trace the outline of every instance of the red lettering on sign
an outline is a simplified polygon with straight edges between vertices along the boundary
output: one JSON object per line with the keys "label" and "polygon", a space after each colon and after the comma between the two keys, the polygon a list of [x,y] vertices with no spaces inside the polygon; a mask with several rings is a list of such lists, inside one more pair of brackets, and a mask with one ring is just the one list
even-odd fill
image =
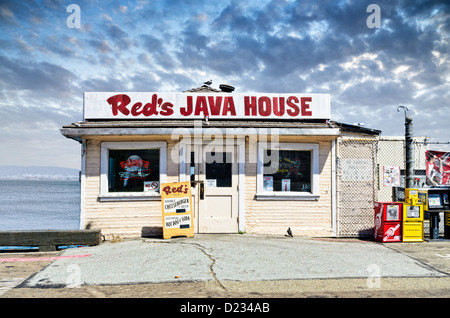
{"label": "red lettering on sign", "polygon": [[280,97],[279,99],[276,97],[274,97],[273,100],[273,111],[274,115],[279,116],[283,116],[285,111],[284,97]]}
{"label": "red lettering on sign", "polygon": [[107,99],[107,101],[112,107],[112,112],[114,116],[117,116],[119,111],[124,115],[128,115],[130,112],[126,107],[131,101],[130,97],[124,94],[118,94]]}
{"label": "red lettering on sign", "polygon": [[218,96],[214,102],[214,96],[209,96],[208,98],[210,107],[210,111],[211,115],[220,115],[220,110],[222,102],[222,96]]}
{"label": "red lettering on sign", "polygon": [[162,101],[162,98],[158,99],[156,94],[153,94],[152,97],[152,102],[144,105],[143,113],[145,117],[146,116],[157,115],[158,113],[157,109],[157,105],[158,101],[161,105]]}
{"label": "red lettering on sign", "polygon": [[195,111],[194,115],[200,115],[200,112],[203,112],[203,116],[207,116],[209,115],[206,98],[205,96],[198,96],[196,102]]}
{"label": "red lettering on sign", "polygon": [[139,109],[142,107],[142,103],[138,102],[139,103],[136,103],[132,106],[131,111],[131,115],[133,116],[137,116],[143,112]]}
{"label": "red lettering on sign", "polygon": [[[271,117],[308,117],[313,116],[311,108],[312,97],[301,97],[292,96],[286,97],[268,96],[243,96],[244,115],[248,117],[252,116]],[[144,104],[141,100],[132,104],[129,96],[125,94],[119,94],[110,97],[106,100],[111,106],[113,116],[122,115],[136,117],[141,116],[145,117],[156,116],[170,116],[174,114],[174,105],[169,102],[164,102],[163,98],[158,98],[158,94],[153,94],[150,101]],[[236,108],[233,96],[212,96],[200,95],[186,95],[186,106],[180,107],[179,111],[181,116],[226,117],[236,116]]]}
{"label": "red lettering on sign", "polygon": [[173,114],[174,113],[173,108],[173,104],[169,103],[170,102],[166,102],[161,105],[161,109],[160,114],[164,116],[169,116]]}
{"label": "red lettering on sign", "polygon": [[218,96],[214,98],[214,96],[208,96],[208,98],[205,96],[196,96],[195,107],[194,106],[193,96],[187,96],[187,102],[186,107],[180,109],[180,114],[183,116],[188,116],[192,115],[192,113],[196,116],[228,116],[226,115],[236,116],[236,111],[234,103],[233,97],[226,97]]}
{"label": "red lettering on sign", "polygon": [[120,162],[120,164],[123,169],[133,167],[142,167],[146,169],[147,169],[149,165],[149,161],[144,160],[140,159],[127,159],[127,160]]}
{"label": "red lettering on sign", "polygon": [[245,116],[256,116],[257,114],[257,100],[255,96],[250,96],[252,97],[245,96],[244,99],[244,104]]}
{"label": "red lettering on sign", "polygon": [[131,113],[131,117],[132,116],[136,117],[142,114],[147,117],[154,115],[158,115],[158,108],[162,109],[160,115],[168,116],[173,114],[173,104],[169,102],[163,103],[163,99],[161,98],[158,99],[157,94],[152,94],[152,100],[150,103],[146,103],[143,107],[143,103],[141,102],[134,103],[131,107],[131,111],[126,107],[131,103],[131,99],[128,95],[124,94],[119,94],[110,97],[106,100],[111,106],[113,115],[116,116],[120,113],[127,116]]}
{"label": "red lettering on sign", "polygon": [[236,112],[233,98],[231,97],[225,97],[224,105],[222,115],[225,116],[226,116],[229,111],[231,116],[236,116]]}
{"label": "red lettering on sign", "polygon": [[269,97],[263,96],[258,99],[258,109],[259,115],[264,116],[270,116],[271,112],[271,102]]}
{"label": "red lettering on sign", "polygon": [[287,106],[291,107],[293,109],[287,109],[287,114],[294,117],[299,115],[300,110],[297,104],[294,104],[299,102],[298,98],[294,96],[290,96],[287,100]]}
{"label": "red lettering on sign", "polygon": [[180,185],[179,187],[174,187],[166,186],[161,190],[167,195],[171,194],[172,193],[182,193],[187,194],[189,189],[188,187],[184,185]]}
{"label": "red lettering on sign", "polygon": [[183,116],[188,116],[192,114],[193,108],[193,97],[191,96],[187,96],[187,104],[186,108],[180,108],[180,114]]}
{"label": "red lettering on sign", "polygon": [[309,109],[310,104],[306,104],[306,102],[311,102],[312,100],[312,98],[310,97],[302,97],[301,100],[301,112],[302,116],[312,116],[312,112]]}

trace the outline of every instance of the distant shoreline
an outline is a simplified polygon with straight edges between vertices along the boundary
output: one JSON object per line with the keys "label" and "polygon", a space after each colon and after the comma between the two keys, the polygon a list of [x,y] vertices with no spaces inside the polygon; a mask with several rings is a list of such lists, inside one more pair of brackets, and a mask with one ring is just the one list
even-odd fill
{"label": "distant shoreline", "polygon": [[79,170],[77,169],[56,167],[28,166],[30,167],[14,166],[0,166],[0,180],[22,180],[53,181],[59,180],[64,181],[79,181]]}
{"label": "distant shoreline", "polygon": [[0,177],[0,181],[79,181],[79,177],[78,176],[74,177],[56,176],[29,176],[25,177],[21,176],[12,176],[10,177]]}

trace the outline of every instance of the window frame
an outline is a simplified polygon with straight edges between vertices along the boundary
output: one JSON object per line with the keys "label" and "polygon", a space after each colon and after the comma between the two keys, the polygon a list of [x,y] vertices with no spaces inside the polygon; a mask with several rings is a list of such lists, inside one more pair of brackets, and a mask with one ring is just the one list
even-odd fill
{"label": "window frame", "polygon": [[101,164],[100,187],[100,193],[99,197],[100,201],[127,200],[160,200],[161,198],[160,193],[132,192],[109,192],[108,173],[109,175],[109,150],[113,150],[154,149],[159,149],[160,155],[159,161],[160,169],[160,185],[166,182],[167,158],[167,143],[162,141],[157,141],[153,142],[101,142]]}
{"label": "window frame", "polygon": [[[257,188],[256,197],[257,199],[272,200],[318,200],[320,196],[319,193],[319,143],[280,143],[276,146],[272,146],[272,144],[265,142],[258,142],[257,171]],[[279,150],[307,151],[311,151],[311,192],[300,192],[264,191],[263,184],[264,162],[264,154],[267,149],[281,151]]]}

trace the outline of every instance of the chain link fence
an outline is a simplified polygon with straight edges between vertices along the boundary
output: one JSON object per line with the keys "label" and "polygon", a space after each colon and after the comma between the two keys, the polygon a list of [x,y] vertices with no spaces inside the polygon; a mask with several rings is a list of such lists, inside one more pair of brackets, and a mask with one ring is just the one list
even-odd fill
{"label": "chain link fence", "polygon": [[[403,202],[405,199],[405,186],[406,182],[405,169],[405,151],[406,145],[403,137],[385,137],[378,140],[378,151],[377,162],[378,178],[377,182],[378,190],[378,194],[377,201],[391,202]],[[427,142],[426,137],[415,137],[413,141],[414,149],[414,187],[419,188],[428,188],[426,180],[426,151],[432,148]],[[396,186],[388,185],[384,177],[384,168],[391,166],[400,166],[400,184]],[[424,236],[429,235],[430,230],[429,217],[428,212],[425,212],[424,227]],[[444,231],[444,212],[440,213],[439,231],[442,235]]]}
{"label": "chain link fence", "polygon": [[341,137],[338,141],[337,147],[338,159],[337,169],[338,177],[337,191],[338,201],[337,234],[341,237],[364,237],[373,236],[374,218],[374,202],[377,196],[376,177],[376,162],[375,162],[377,147],[377,143],[376,139],[352,138]]}
{"label": "chain link fence", "polygon": [[[405,141],[403,137],[358,138],[348,137],[340,137],[337,143],[337,237],[373,237],[374,229],[374,202],[378,201],[387,202],[404,202],[405,172]],[[425,152],[430,148],[426,141],[426,137],[414,137],[414,186],[418,188],[426,187],[426,161]],[[424,230],[425,235],[429,235],[429,226],[428,213],[425,213]],[[400,182],[394,183],[399,178],[390,178],[386,171],[393,168],[394,174],[398,171]],[[439,224],[441,234],[444,230],[443,212]]]}

